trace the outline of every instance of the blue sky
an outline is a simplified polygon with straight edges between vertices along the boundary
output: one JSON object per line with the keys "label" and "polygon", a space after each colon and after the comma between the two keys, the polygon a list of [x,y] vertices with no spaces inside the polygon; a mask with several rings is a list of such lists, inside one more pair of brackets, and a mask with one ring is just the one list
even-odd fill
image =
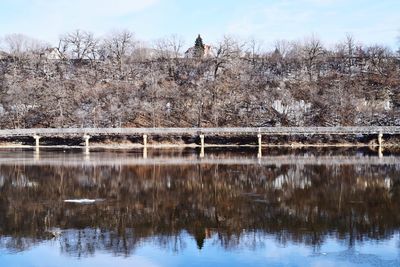
{"label": "blue sky", "polygon": [[198,33],[201,33],[206,43],[216,43],[225,33],[242,38],[254,38],[261,41],[267,46],[277,39],[297,40],[313,34],[321,38],[327,46],[343,39],[346,33],[350,33],[359,41],[366,44],[381,44],[396,48],[400,46],[396,38],[400,33],[400,0],[204,0],[200,1],[188,0],[0,0],[0,37],[10,33],[21,33],[44,40],[56,45],[60,34],[76,29],[90,30],[100,36],[114,29],[128,29],[136,33],[137,38],[149,41],[172,34],[177,34],[183,37],[187,46],[191,45]]}

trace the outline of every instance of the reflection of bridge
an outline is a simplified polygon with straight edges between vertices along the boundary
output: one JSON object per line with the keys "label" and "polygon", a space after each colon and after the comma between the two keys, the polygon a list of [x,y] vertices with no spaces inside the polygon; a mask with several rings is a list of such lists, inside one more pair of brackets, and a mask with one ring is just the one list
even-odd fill
{"label": "reflection of bridge", "polygon": [[69,155],[53,153],[41,156],[29,153],[25,153],[22,155],[18,155],[9,154],[4,157],[0,157],[0,165],[16,165],[39,166],[73,166],[77,167],[82,166],[122,166],[130,165],[134,166],[173,165],[213,165],[217,164],[222,165],[278,165],[393,165],[400,164],[400,156],[385,156],[381,157],[375,156],[267,156],[259,158],[251,157],[223,157],[213,156],[200,158],[195,155],[189,156],[144,158],[132,156],[113,154],[92,153],[88,154],[75,154]]}

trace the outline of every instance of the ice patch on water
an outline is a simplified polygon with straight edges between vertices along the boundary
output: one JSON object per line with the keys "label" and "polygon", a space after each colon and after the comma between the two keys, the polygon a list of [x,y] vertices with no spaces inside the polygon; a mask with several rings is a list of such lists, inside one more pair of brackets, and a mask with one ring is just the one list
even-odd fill
{"label": "ice patch on water", "polygon": [[63,201],[67,203],[86,204],[92,204],[96,202],[100,202],[105,200],[103,199],[67,199]]}

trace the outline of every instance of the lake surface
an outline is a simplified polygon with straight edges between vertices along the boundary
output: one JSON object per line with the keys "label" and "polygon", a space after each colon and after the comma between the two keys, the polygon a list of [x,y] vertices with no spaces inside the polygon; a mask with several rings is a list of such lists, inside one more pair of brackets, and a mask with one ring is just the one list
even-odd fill
{"label": "lake surface", "polygon": [[148,150],[88,151],[77,149],[46,149],[38,151],[27,149],[1,149],[0,154],[0,266],[245,266],[400,266],[400,154],[385,153],[378,158],[378,153],[370,150],[340,149],[313,150],[265,149],[262,158],[257,158],[257,151],[252,149],[240,150],[206,149],[205,158],[199,158],[199,150]]}

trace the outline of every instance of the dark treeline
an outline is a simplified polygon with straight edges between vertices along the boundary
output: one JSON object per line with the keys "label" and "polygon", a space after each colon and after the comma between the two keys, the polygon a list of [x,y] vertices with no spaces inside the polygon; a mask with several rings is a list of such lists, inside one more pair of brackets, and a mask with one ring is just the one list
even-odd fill
{"label": "dark treeline", "polygon": [[58,48],[54,48],[25,36],[14,34],[5,36],[2,41],[3,50],[0,54],[0,128],[27,127],[169,127],[270,126],[400,125],[400,61],[398,53],[386,47],[378,45],[369,46],[361,45],[350,36],[328,49],[314,35],[299,42],[277,41],[273,49],[265,50],[255,41],[241,41],[226,36],[218,44],[208,45],[199,37],[193,47],[185,46],[179,37],[172,36],[158,40],[151,45],[139,42],[130,31],[117,31],[98,39],[91,32],[75,31],[61,36]]}
{"label": "dark treeline", "polygon": [[[335,237],[352,247],[357,240],[390,238],[398,229],[400,222],[398,211],[400,207],[399,196],[400,190],[399,169],[397,165],[370,166],[366,165],[318,166],[309,165],[255,166],[228,166],[214,165],[174,166],[110,166],[106,167],[26,166],[0,166],[0,246],[12,250],[23,250],[46,238],[51,238],[50,232],[56,228],[61,228],[60,245],[68,254],[77,255],[93,254],[98,249],[129,255],[143,240],[154,239],[162,248],[167,244],[174,244],[183,231],[195,238],[199,249],[207,238],[216,237],[223,248],[234,248],[246,242],[246,233],[254,233],[258,236],[273,235],[280,243],[297,242],[317,247],[329,237]],[[94,205],[65,204],[64,199],[73,198],[105,199]]]}

